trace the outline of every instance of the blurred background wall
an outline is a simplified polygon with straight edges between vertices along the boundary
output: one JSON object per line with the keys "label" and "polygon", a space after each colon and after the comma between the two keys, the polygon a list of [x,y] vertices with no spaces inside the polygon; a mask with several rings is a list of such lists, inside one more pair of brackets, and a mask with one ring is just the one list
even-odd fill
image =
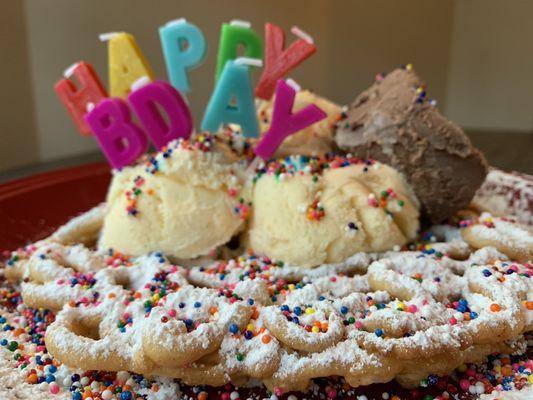
{"label": "blurred background wall", "polygon": [[[533,11],[533,1],[480,0],[458,1],[420,0],[393,1],[317,0],[268,1],[250,0],[162,0],[150,2],[139,0],[83,0],[36,0],[12,1],[2,0],[0,15],[0,81],[3,93],[0,97],[0,172],[31,164],[97,154],[98,150],[93,138],[80,136],[54,92],[53,85],[66,67],[78,60],[86,60],[94,65],[103,81],[107,82],[106,45],[98,41],[98,33],[113,31],[128,31],[134,35],[157,75],[166,78],[157,28],[173,18],[185,17],[202,28],[210,47],[206,63],[191,74],[193,92],[189,97],[194,116],[199,121],[212,89],[220,24],[235,18],[249,20],[262,35],[264,22],[271,21],[288,31],[294,24],[312,34],[318,46],[317,54],[300,66],[291,76],[303,86],[343,104],[348,103],[372,82],[377,72],[388,71],[402,64],[411,63],[428,84],[430,96],[437,99],[444,114],[467,129],[476,144],[486,151],[491,162],[502,167],[509,155],[502,153],[501,143],[511,136],[524,146],[533,146],[533,91],[533,82],[529,72],[533,70],[533,53],[528,38],[533,38],[533,25],[529,21]],[[531,158],[509,167],[527,170],[533,167]]]}

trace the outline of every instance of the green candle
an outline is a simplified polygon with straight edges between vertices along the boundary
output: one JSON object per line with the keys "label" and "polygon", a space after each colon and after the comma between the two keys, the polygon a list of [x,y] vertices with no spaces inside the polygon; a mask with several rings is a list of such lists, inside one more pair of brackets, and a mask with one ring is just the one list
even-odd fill
{"label": "green candle", "polygon": [[[217,82],[228,60],[234,60],[239,57],[244,57],[258,59],[262,59],[263,55],[263,47],[261,39],[257,33],[251,28],[251,24],[247,21],[233,20],[228,23],[222,24],[215,77]],[[238,54],[239,46],[243,46],[244,50],[244,54]]]}

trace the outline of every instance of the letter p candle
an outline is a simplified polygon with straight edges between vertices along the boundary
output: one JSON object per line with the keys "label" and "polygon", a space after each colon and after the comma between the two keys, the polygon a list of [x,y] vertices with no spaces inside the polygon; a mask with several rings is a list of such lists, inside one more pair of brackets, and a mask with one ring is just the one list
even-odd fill
{"label": "letter p candle", "polygon": [[177,20],[171,21],[159,29],[160,38],[166,65],[168,77],[173,86],[182,93],[186,93],[190,91],[190,82],[188,74],[189,70],[198,66],[202,63],[206,56],[207,50],[207,44],[204,36],[201,30],[195,25],[182,18]]}

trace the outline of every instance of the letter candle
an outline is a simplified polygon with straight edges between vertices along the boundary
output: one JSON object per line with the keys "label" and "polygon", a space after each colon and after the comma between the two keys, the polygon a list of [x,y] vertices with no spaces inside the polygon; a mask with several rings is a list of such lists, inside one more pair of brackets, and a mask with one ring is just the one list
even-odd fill
{"label": "letter candle", "polygon": [[309,105],[295,113],[292,112],[293,107],[296,94],[301,88],[293,81],[289,79],[288,81],[278,80],[276,88],[271,124],[268,130],[264,135],[262,139],[254,149],[255,154],[266,161],[271,157],[282,142],[288,136],[305,128],[310,125],[327,117],[327,114],[314,104]]}
{"label": "letter candle", "polygon": [[160,39],[166,64],[167,74],[172,85],[182,93],[186,93],[190,91],[189,70],[198,67],[202,63],[206,56],[207,52],[207,44],[204,36],[201,30],[195,25],[189,22],[184,18],[171,21],[159,28]]}
{"label": "letter candle", "polygon": [[[57,95],[67,110],[76,126],[82,135],[91,135],[90,127],[86,123],[84,117],[87,112],[92,110],[100,101],[107,97],[106,91],[91,64],[81,61],[70,66],[63,74],[64,78],[60,80],[56,83],[54,88]],[[71,80],[72,76],[76,77],[79,85],[77,87]]]}
{"label": "letter candle", "polygon": [[257,33],[252,29],[249,21],[233,20],[228,23],[224,23],[221,28],[220,41],[218,52],[215,79],[217,83],[228,60],[233,60],[239,57],[238,50],[239,46],[244,46],[244,53],[243,57],[258,59],[262,59],[263,55],[263,48],[261,39]]}
{"label": "letter candle", "polygon": [[100,41],[108,41],[109,83],[109,88],[110,96],[125,98],[131,90],[131,85],[141,77],[146,76],[153,81],[153,73],[151,68],[137,44],[134,38],[131,34],[124,32],[112,32],[99,35]]}
{"label": "letter candle", "polygon": [[267,100],[271,98],[274,92],[277,80],[289,74],[289,72],[316,52],[316,48],[311,36],[296,27],[291,28],[291,32],[300,38],[295,41],[288,47],[284,50],[285,42],[285,35],[283,30],[279,27],[271,23],[265,25],[265,53],[264,68],[259,82],[256,87],[255,93],[257,97]]}
{"label": "letter candle", "polygon": [[92,130],[102,150],[114,168],[119,169],[133,162],[148,149],[148,140],[140,128],[132,122],[130,111],[125,101],[120,98],[110,98],[102,101],[90,112],[86,115],[85,120]]}
{"label": "letter candle", "polygon": [[[64,76],[55,86],[58,95],[81,132],[86,135],[92,130],[101,148],[114,168],[121,168],[133,162],[147,150],[149,137],[157,149],[162,149],[171,140],[190,137],[193,127],[192,117],[188,105],[179,90],[190,91],[188,72],[204,60],[207,47],[203,33],[194,25],[182,18],[168,23],[160,29],[160,36],[169,76],[174,85],[161,81],[152,82],[153,76],[151,68],[131,35],[124,32],[101,34],[100,39],[108,42],[110,92],[113,97],[109,99],[93,68],[88,63],[80,62],[67,69]],[[203,118],[202,129],[215,132],[224,124],[238,124],[245,137],[259,137],[259,129],[249,71],[250,66],[261,67],[262,45],[261,40],[246,21],[233,20],[228,24],[223,24],[217,61],[217,81]],[[266,24],[267,48],[266,60],[267,64],[256,90],[258,96],[268,100],[272,95],[274,83],[277,79],[271,126],[254,149],[257,156],[249,168],[271,157],[285,138],[326,117],[325,113],[313,104],[295,113],[292,112],[296,93],[299,87],[294,81],[278,79],[316,51],[312,38],[294,26],[291,31],[300,38],[284,50],[284,32],[274,24]],[[146,133],[132,121],[132,114],[124,98],[127,97]],[[237,57],[239,45],[244,46],[247,57]],[[70,79],[73,74],[80,83],[78,89]]]}
{"label": "letter candle", "polygon": [[[129,101],[145,131],[158,150],[164,147],[171,141],[178,138],[189,138],[193,128],[192,117],[188,106],[178,91],[171,85],[163,81],[154,81],[132,91],[128,97]],[[168,124],[162,114],[162,111],[167,115]]]}
{"label": "letter candle", "polygon": [[234,123],[240,125],[244,136],[251,137],[259,137],[259,130],[252,87],[250,81],[249,66],[262,66],[261,60],[242,57],[232,61],[227,61],[226,65],[211,97],[206,109],[202,123],[202,129],[207,131],[216,132],[222,124]]}

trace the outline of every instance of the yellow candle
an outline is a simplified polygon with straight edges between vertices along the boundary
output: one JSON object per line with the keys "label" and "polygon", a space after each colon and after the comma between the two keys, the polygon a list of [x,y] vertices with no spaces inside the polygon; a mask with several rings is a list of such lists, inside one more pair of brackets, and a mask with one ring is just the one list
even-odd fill
{"label": "yellow candle", "polygon": [[125,97],[130,93],[132,84],[136,81],[145,76],[150,80],[154,79],[153,71],[136,42],[134,37],[131,34],[124,32],[101,35],[101,40],[108,40],[109,84],[109,92],[111,97]]}

